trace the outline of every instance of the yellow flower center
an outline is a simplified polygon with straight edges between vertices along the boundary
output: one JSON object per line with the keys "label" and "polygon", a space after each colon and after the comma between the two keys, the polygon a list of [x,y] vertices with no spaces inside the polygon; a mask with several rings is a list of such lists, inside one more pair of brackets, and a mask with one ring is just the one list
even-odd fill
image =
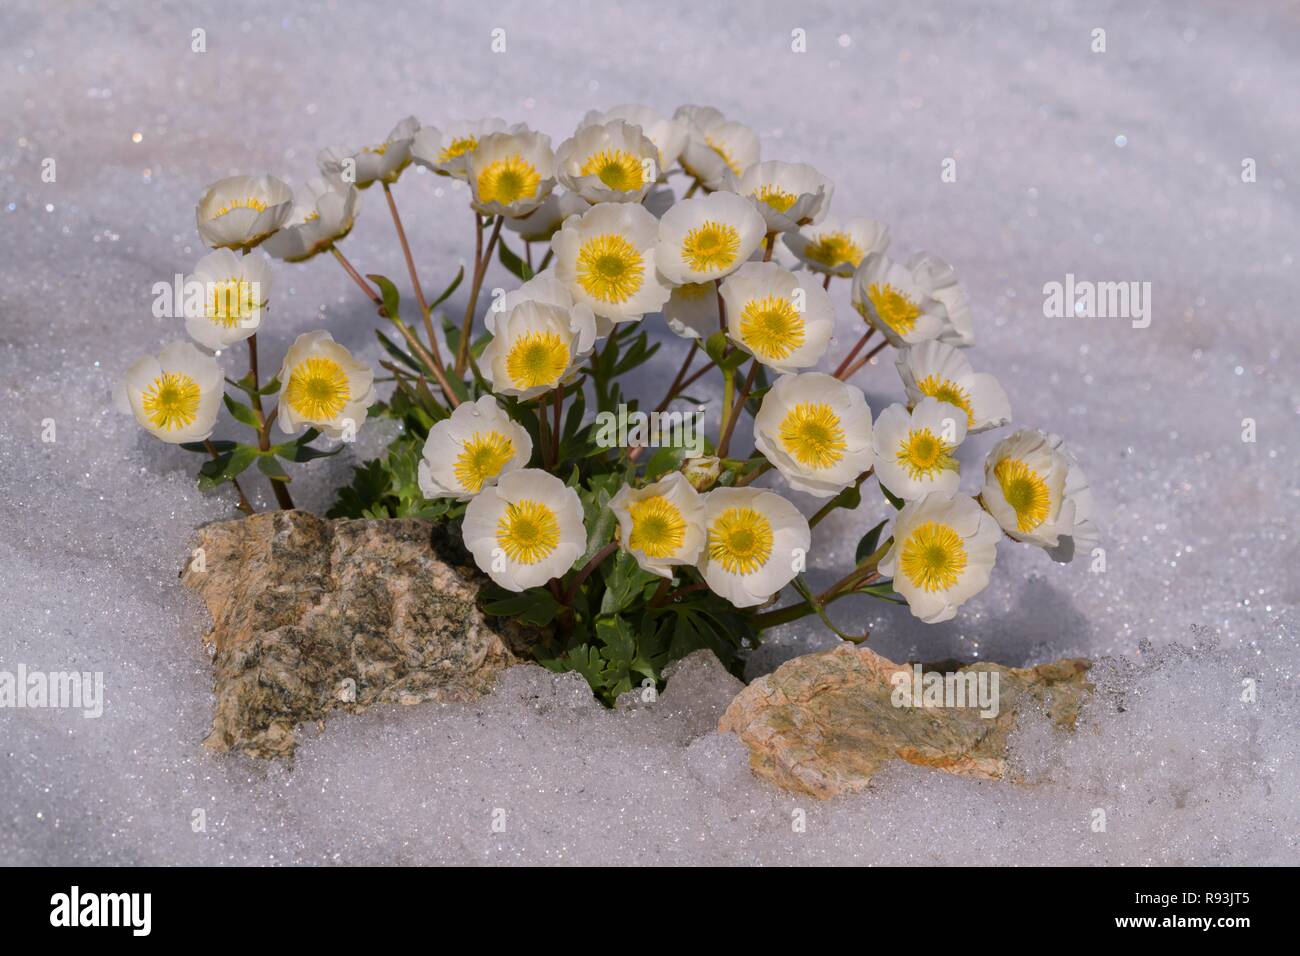
{"label": "yellow flower center", "polygon": [[900,335],[906,335],[912,331],[921,313],[920,308],[905,294],[892,285],[873,283],[868,286],[867,294],[877,314],[883,322]]}
{"label": "yellow flower center", "polygon": [[514,455],[514,448],[510,439],[496,431],[475,433],[464,442],[453,470],[456,477],[466,491],[478,493],[489,479],[495,478]]}
{"label": "yellow flower center", "polygon": [[850,234],[838,230],[821,234],[806,246],[804,253],[805,257],[828,268],[834,268],[840,265],[847,264],[856,267],[864,256],[864,252],[853,240]]}
{"label": "yellow flower center", "polygon": [[651,558],[671,557],[677,553],[684,541],[686,524],[678,508],[663,496],[652,496],[629,504],[628,509],[632,523],[632,528],[628,541],[628,546],[639,550]]}
{"label": "yellow flower center", "polygon": [[143,410],[154,428],[170,431],[188,426],[195,420],[201,396],[200,386],[191,378],[180,372],[164,372],[149,385],[142,397]]}
{"label": "yellow flower center", "polygon": [[477,137],[469,136],[455,139],[439,151],[438,158],[438,163],[446,163],[476,149],[478,144]]}
{"label": "yellow flower center", "polygon": [[542,385],[550,386],[557,383],[568,367],[570,356],[569,347],[559,334],[553,331],[533,331],[520,336],[512,345],[506,359],[507,371],[516,388],[527,389]]}
{"label": "yellow flower center", "polygon": [[729,268],[736,260],[740,244],[740,235],[734,226],[709,220],[688,232],[682,243],[681,259],[697,272],[721,271]]}
{"label": "yellow flower center", "polygon": [[362,152],[378,155],[384,155],[388,147],[388,143],[386,142],[376,146],[365,146],[362,148]]}
{"label": "yellow flower center", "polygon": [[231,328],[249,318],[260,304],[257,300],[253,283],[237,278],[230,278],[225,280],[209,283],[206,317],[215,324]]}
{"label": "yellow flower center", "polygon": [[708,545],[710,559],[719,563],[728,573],[746,575],[761,569],[771,557],[774,536],[771,524],[765,516],[756,510],[744,506],[726,509],[716,518],[708,533]]}
{"label": "yellow flower center", "polygon": [[839,418],[828,403],[799,403],[789,410],[779,428],[779,438],[785,451],[801,464],[811,469],[826,469],[842,460],[846,448],[845,433]]}
{"label": "yellow flower center", "polygon": [[553,510],[540,502],[525,499],[509,505],[498,521],[496,538],[499,546],[511,561],[529,565],[538,563],[554,551],[560,540],[560,529],[557,517]]}
{"label": "yellow flower center", "polygon": [[770,184],[760,187],[752,193],[753,198],[766,204],[777,212],[786,213],[799,197],[794,194],[784,190],[778,186]]}
{"label": "yellow flower center", "polygon": [[774,295],[750,300],[743,308],[740,319],[740,334],[745,344],[757,354],[770,359],[782,359],[787,357],[802,345],[805,339],[805,330],[802,318],[789,299]]}
{"label": "yellow flower center", "polygon": [[998,481],[1004,498],[1016,513],[1018,529],[1022,532],[1031,532],[1048,518],[1051,502],[1051,495],[1046,483],[1040,475],[1019,459],[1007,458],[998,462],[994,469],[994,476]]}
{"label": "yellow flower center", "polygon": [[706,142],[709,147],[722,158],[727,167],[738,177],[742,175],[743,171],[732,157],[725,144],[720,143],[706,136]]}
{"label": "yellow flower center", "polygon": [[644,258],[633,245],[619,234],[604,234],[589,239],[580,248],[577,258],[577,279],[580,286],[592,297],[603,302],[623,303],[640,290],[643,282]]}
{"label": "yellow flower center", "polygon": [[955,446],[946,443],[927,428],[909,430],[907,437],[899,443],[896,458],[898,464],[904,468],[913,480],[933,477],[945,470],[959,471],[959,462],[950,454]]}
{"label": "yellow flower center", "polygon": [[898,567],[913,585],[931,592],[949,589],[957,583],[967,564],[967,557],[962,538],[953,528],[939,522],[927,522],[916,528],[903,545]]}
{"label": "yellow flower center", "polygon": [[638,157],[626,151],[614,149],[607,149],[591,154],[579,169],[582,176],[596,175],[603,184],[615,191],[628,192],[638,190],[645,184],[644,166]]}
{"label": "yellow flower center", "polygon": [[923,395],[932,397],[941,402],[946,402],[959,408],[967,413],[968,421],[968,428],[975,426],[975,419],[969,393],[954,382],[931,374],[917,382],[916,387]]}
{"label": "yellow flower center", "polygon": [[681,298],[690,301],[700,301],[710,294],[716,291],[716,287],[711,281],[701,283],[686,283],[675,288],[674,292]]}
{"label": "yellow flower center", "polygon": [[306,420],[313,421],[331,421],[340,414],[350,397],[350,387],[346,370],[337,362],[324,356],[313,356],[299,363],[291,372],[284,396],[292,409]]}
{"label": "yellow flower center", "polygon": [[535,195],[540,185],[541,177],[537,169],[518,153],[488,164],[479,174],[477,182],[480,201],[484,203],[497,202],[504,206]]}
{"label": "yellow flower center", "polygon": [[218,218],[230,212],[235,209],[244,208],[252,209],[259,212],[264,211],[267,207],[267,203],[259,198],[253,197],[247,197],[245,198],[232,200],[222,207],[215,213],[213,218]]}

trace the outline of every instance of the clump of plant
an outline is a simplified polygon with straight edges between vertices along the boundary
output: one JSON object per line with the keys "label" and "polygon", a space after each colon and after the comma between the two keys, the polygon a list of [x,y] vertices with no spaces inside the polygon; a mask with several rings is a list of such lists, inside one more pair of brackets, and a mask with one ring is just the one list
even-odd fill
{"label": "clump of plant", "polygon": [[[200,260],[186,285],[185,322],[193,342],[176,342],[128,369],[121,397],[144,429],[208,457],[198,471],[204,488],[231,483],[245,512],[253,510],[238,480],[254,463],[288,509],[291,464],[338,452],[370,416],[396,419],[404,426],[383,457],[359,465],[328,514],[338,517],[417,517],[448,524],[493,583],[483,609],[549,627],[553,637],[535,652],[546,667],[580,672],[603,701],[660,678],[666,663],[706,647],[732,668],[765,629],[813,615],[846,640],[866,640],[833,624],[827,607],[852,593],[906,605],[922,621],[942,622],[987,585],[1002,537],[1038,546],[1061,562],[1096,545],[1091,498],[1083,472],[1056,436],[1025,428],[1001,440],[988,455],[975,495],[963,494],[956,451],[968,435],[1010,423],[1010,403],[993,375],[976,372],[963,351],[974,341],[970,304],[950,265],[923,252],[901,261],[888,256],[889,229],[872,219],[832,216],[832,183],[810,165],[760,160],[758,136],[710,108],[682,107],[669,119],[644,106],[589,113],[572,136],[553,150],[549,136],[493,119],[427,128],[408,117],[379,146],[322,151],[319,177],[296,204],[287,185],[271,177],[235,177],[212,185],[196,208],[199,233],[214,252]],[[258,373],[257,332],[270,298],[271,272],[265,252],[288,263],[331,254],[377,309],[382,380],[322,330],[298,336],[269,382]],[[437,297],[425,294],[392,192],[412,161],[467,186],[475,249],[460,322],[441,311],[466,281],[463,269]],[[872,480],[896,513],[862,531],[853,564],[830,586],[817,592],[804,580],[815,528],[835,510],[857,511]],[[339,249],[357,214],[361,190],[382,190],[415,294],[411,304],[387,277],[359,272]],[[625,377],[659,353],[646,325],[659,321],[688,343],[680,367],[660,396],[627,394]],[[852,378],[893,347],[901,400],[874,413]],[[831,284],[845,282],[862,331],[835,362]],[[254,434],[247,442],[210,440],[221,407]],[[515,288],[479,304],[494,259],[517,279]],[[238,380],[225,375],[217,358],[243,340],[250,367]],[[707,375],[721,381],[721,401],[704,404],[689,391]],[[822,502],[808,517],[780,492],[782,484]],[[731,446],[743,422],[754,451],[736,456]],[[375,382],[392,386],[380,402]]]}

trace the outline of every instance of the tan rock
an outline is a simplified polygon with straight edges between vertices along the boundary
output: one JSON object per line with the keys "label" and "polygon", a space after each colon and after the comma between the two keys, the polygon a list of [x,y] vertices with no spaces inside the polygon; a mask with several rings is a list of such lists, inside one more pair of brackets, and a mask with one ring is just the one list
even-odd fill
{"label": "tan rock", "polygon": [[866,788],[876,771],[890,760],[902,760],[956,774],[996,779],[1007,775],[1007,741],[1019,713],[1031,706],[1044,708],[1058,726],[1072,729],[1081,704],[1093,688],[1085,679],[1091,662],[1075,658],[1025,669],[989,663],[966,665],[950,662],[923,665],[922,676],[919,702],[925,704],[927,685],[935,695],[934,684],[948,673],[951,690],[943,703],[954,703],[953,691],[974,689],[982,679],[989,704],[996,673],[997,706],[921,706],[910,692],[916,681],[915,665],[893,663],[865,647],[843,644],[834,649],[793,659],[739,692],[720,720],[719,730],[735,732],[749,746],[752,771],[783,788],[824,799]]}
{"label": "tan rock", "polygon": [[213,645],[216,701],[212,730],[203,744],[217,751],[237,750],[262,758],[292,756],[299,724],[322,719],[334,710],[356,712],[375,704],[470,700],[490,691],[499,672],[518,661],[537,633],[504,618],[485,618],[475,604],[482,577],[476,570],[444,559],[449,549],[438,530],[419,520],[327,520],[299,511],[269,513],[206,525],[196,533],[203,561],[188,561],[181,580],[203,597],[215,623],[204,641]]}

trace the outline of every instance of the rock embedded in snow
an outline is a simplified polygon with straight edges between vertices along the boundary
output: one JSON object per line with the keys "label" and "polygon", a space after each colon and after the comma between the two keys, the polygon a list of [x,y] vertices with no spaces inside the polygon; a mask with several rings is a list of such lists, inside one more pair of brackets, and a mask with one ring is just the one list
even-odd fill
{"label": "rock embedded in snow", "polygon": [[518,662],[537,633],[509,619],[484,617],[475,604],[482,575],[470,568],[447,562],[442,532],[419,520],[326,520],[302,511],[279,512],[210,524],[200,529],[195,553],[182,573],[184,584],[202,594],[215,624],[204,640],[214,649],[216,708],[205,746],[218,751],[238,750],[264,759],[293,755],[298,726],[338,710],[355,712],[376,704],[469,701],[489,692],[501,671]]}
{"label": "rock embedded in snow", "polygon": [[895,664],[867,648],[844,644],[827,651],[795,658],[746,687],[728,707],[718,729],[734,732],[749,746],[752,771],[783,788],[824,799],[864,789],[882,766],[896,759],[964,776],[997,779],[1007,776],[1008,740],[1020,713],[1030,708],[1046,712],[1057,727],[1071,728],[1092,688],[1086,677],[1091,662],[1073,658],[1021,669],[990,663]]}

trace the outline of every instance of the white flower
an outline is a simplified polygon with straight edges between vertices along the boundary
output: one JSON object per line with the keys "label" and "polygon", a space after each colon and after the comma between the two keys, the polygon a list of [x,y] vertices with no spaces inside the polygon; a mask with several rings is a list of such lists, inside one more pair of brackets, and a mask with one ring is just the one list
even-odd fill
{"label": "white flower", "polygon": [[311,331],[298,336],[287,351],[278,377],[281,384],[278,406],[278,426],[286,434],[294,434],[309,426],[332,438],[350,440],[360,428],[366,417],[368,407],[376,400],[373,385],[373,370],[353,358],[346,348],[335,342],[327,331]]}
{"label": "white flower", "polygon": [[548,392],[560,384],[572,381],[594,346],[596,338],[595,317],[587,305],[579,303],[570,308],[529,299],[520,303],[494,319],[494,337],[481,355],[480,364],[495,392],[526,400]]}
{"label": "white flower", "polygon": [[774,263],[747,262],[721,284],[720,293],[726,307],[727,332],[730,338],[761,363],[781,372],[814,366],[825,353],[834,329],[833,309],[829,295],[809,272],[794,273]]}
{"label": "white flower", "polygon": [[376,146],[366,146],[354,151],[335,146],[327,147],[317,155],[318,166],[327,179],[336,179],[363,189],[378,180],[391,184],[395,183],[411,160],[411,145],[420,125],[414,117],[407,116],[392,129],[383,143]]}
{"label": "white flower", "polygon": [[882,253],[874,253],[863,259],[853,276],[851,300],[855,308],[869,324],[881,331],[890,343],[898,348],[937,338],[948,325],[948,315],[942,303],[933,296],[927,272],[919,271],[893,261]]}
{"label": "white flower", "polygon": [[813,271],[844,277],[851,276],[863,260],[870,254],[883,251],[888,247],[890,239],[888,225],[866,218],[842,220],[827,216],[820,222],[783,235],[783,241],[793,254]]}
{"label": "white flower", "polygon": [[680,158],[683,169],[699,180],[704,189],[715,190],[725,187],[728,173],[738,178],[752,165],[759,161],[760,145],[758,136],[752,129],[738,122],[728,120],[715,108],[686,105],[678,108],[674,117],[687,123],[687,141]]}
{"label": "white flower", "polygon": [[1077,551],[1088,552],[1097,543],[1099,535],[1093,519],[1093,503],[1089,485],[1077,463],[1064,448],[1061,437],[1023,428],[999,442],[990,452],[985,463],[985,481],[980,496],[981,503],[1008,535],[1017,540],[1043,547],[1055,561],[1070,562]]}
{"label": "white flower", "polygon": [[719,487],[704,496],[704,520],[706,528],[706,542],[700,557],[698,567],[709,588],[738,607],[751,607],[765,603],[794,578],[804,563],[811,539],[811,532],[807,521],[793,505],[776,493],[752,488]]}
{"label": "white flower", "polygon": [[586,213],[567,219],[551,243],[555,253],[555,274],[569,288],[576,301],[584,302],[597,314],[615,323],[640,320],[646,313],[659,311],[668,299],[669,288],[658,275],[656,261],[659,226],[653,215],[639,205],[623,203],[604,203],[591,207]]}
{"label": "white flower", "polygon": [[960,486],[960,465],[953,453],[966,437],[968,419],[963,409],[927,396],[910,411],[902,404],[889,405],[877,418],[873,438],[876,474],[880,484],[897,497],[908,501],[917,500],[932,492],[955,494]]}
{"label": "white flower", "polygon": [[[468,159],[484,136],[494,133],[507,131],[509,124],[503,119],[493,117],[476,120],[455,121],[440,128],[424,125],[414,135],[410,149],[413,162],[439,173],[464,181],[468,179]],[[513,131],[523,128],[518,126]]]}
{"label": "white flower", "polygon": [[[488,310],[485,316],[484,323],[488,332],[496,334],[496,320],[507,315],[520,303],[530,301],[558,307],[566,312],[573,309],[577,301],[570,291],[570,287],[557,277],[555,270],[549,269],[529,280],[518,288],[507,293]],[[607,337],[614,330],[614,323],[601,315],[593,313],[597,340]]]}
{"label": "white flower", "polygon": [[492,133],[482,137],[468,161],[468,179],[472,193],[472,204],[477,211],[486,216],[502,215],[516,218],[525,216],[540,206],[555,186],[555,158],[548,136],[521,127],[515,131]]}
{"label": "white flower", "polygon": [[992,373],[974,373],[967,358],[955,347],[933,340],[900,350],[896,364],[908,397],[908,404],[915,407],[926,395],[960,408],[967,413],[968,433],[973,434],[1006,424],[1011,420],[1011,411],[1006,393]]}
{"label": "white flower", "polygon": [[266,241],[264,248],[267,253],[279,259],[292,262],[302,261],[328,249],[352,230],[358,210],[360,194],[356,187],[341,181],[314,177],[307,181],[309,201],[296,203],[292,213],[284,226]]}
{"label": "white flower", "polygon": [[173,444],[202,441],[211,435],[221,405],[224,388],[222,369],[215,359],[203,353],[187,341],[175,341],[163,347],[158,356],[145,356],[131,365],[115,392],[116,403],[120,409],[130,411],[141,426],[156,437]]}
{"label": "white flower", "polygon": [[952,266],[937,256],[921,251],[914,254],[908,261],[908,268],[929,284],[931,296],[939,301],[946,309],[945,324],[938,337],[941,342],[959,347],[970,347],[974,342],[974,329],[969,302],[964,289],[958,282]]}
{"label": "white flower", "polygon": [[640,127],[642,131],[655,145],[658,152],[658,175],[661,176],[676,163],[686,143],[688,131],[687,122],[681,119],[665,117],[649,107],[637,104],[621,104],[602,112],[594,110],[588,112],[582,122],[583,126],[604,124],[614,120],[622,120]]}
{"label": "white flower", "polygon": [[186,281],[187,286],[194,284],[202,287],[203,299],[199,310],[192,315],[189,307],[186,311],[186,331],[194,339],[209,349],[220,351],[255,334],[259,328],[263,312],[269,300],[272,276],[266,257],[258,254],[239,255],[223,247],[201,258]]}
{"label": "white flower", "polygon": [[527,430],[511,419],[492,395],[484,395],[476,401],[462,403],[448,417],[437,422],[430,429],[418,468],[418,484],[426,498],[451,497],[467,500],[498,481],[500,477],[526,466],[532,454],[532,442]]}
{"label": "white flower", "polygon": [[290,213],[293,199],[290,187],[279,179],[269,176],[236,176],[220,180],[207,188],[196,208],[196,224],[200,236],[208,247],[236,249],[254,246],[281,228]]}
{"label": "white flower", "polygon": [[879,573],[893,578],[893,589],[907,601],[913,614],[927,623],[937,623],[951,619],[960,605],[986,587],[996,558],[996,545],[1001,533],[996,522],[970,497],[935,492],[918,501],[910,502],[899,511],[893,527],[893,544],[878,566]]}
{"label": "white flower", "polygon": [[768,233],[789,232],[801,226],[820,222],[825,216],[833,194],[833,184],[813,167],[805,164],[768,161],[750,166],[739,179],[735,191],[753,200],[756,208],[765,220]]}
{"label": "white flower", "polygon": [[750,201],[728,191],[679,201],[662,215],[659,225],[659,246],[656,263],[666,279],[674,284],[722,279],[744,263],[759,245],[765,233],[765,223]]}
{"label": "white flower", "polygon": [[677,335],[684,338],[707,340],[709,336],[718,331],[720,314],[717,284],[712,281],[674,286],[662,311],[669,328]]}
{"label": "white flower", "polygon": [[509,291],[490,307],[484,317],[485,329],[495,336],[497,319],[507,316],[515,307],[524,302],[536,302],[558,307],[567,311],[573,308],[575,301],[566,284],[560,281],[553,270],[548,270],[535,276],[516,289]]}
{"label": "white flower", "polygon": [[658,177],[658,148],[638,127],[618,119],[605,124],[582,126],[556,149],[556,169],[561,183],[591,203],[622,202],[639,203]]}
{"label": "white flower", "polygon": [[548,472],[536,469],[523,469],[503,475],[495,486],[487,487],[469,502],[462,525],[463,540],[479,568],[501,587],[516,592],[540,585],[567,572],[584,551],[587,541],[580,500],[576,492]]}
{"label": "white flower", "polygon": [[642,569],[665,578],[673,577],[672,566],[696,563],[705,540],[703,499],[681,472],[672,472],[663,479],[638,490],[624,485],[608,504],[619,524],[621,547],[633,556]]}
{"label": "white flower", "polygon": [[553,191],[540,206],[526,216],[519,218],[506,218],[504,227],[516,233],[523,239],[532,242],[549,241],[567,218],[583,213],[590,207],[586,200],[574,193],[567,191]]}
{"label": "white flower", "polygon": [[861,390],[824,373],[782,374],[764,396],[754,423],[754,445],[784,476],[792,488],[821,498],[830,497],[852,484],[873,465],[871,412]]}

